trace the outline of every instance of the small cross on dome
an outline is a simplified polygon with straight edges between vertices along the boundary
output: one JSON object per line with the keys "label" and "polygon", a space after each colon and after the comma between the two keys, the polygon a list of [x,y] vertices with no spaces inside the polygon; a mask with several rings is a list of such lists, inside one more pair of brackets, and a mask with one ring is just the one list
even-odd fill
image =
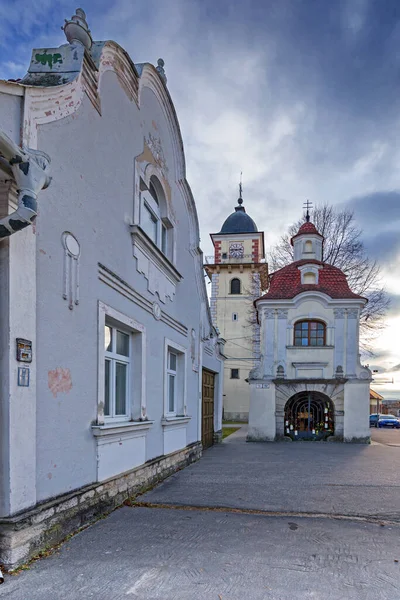
{"label": "small cross on dome", "polygon": [[240,178],[239,189],[239,193],[238,204],[241,205],[243,204],[242,191],[242,173],[241,171]]}
{"label": "small cross on dome", "polygon": [[305,219],[306,217],[306,222],[309,222],[310,220],[310,218],[309,209],[312,208],[312,202],[310,202],[307,198],[307,201],[303,204],[303,208],[307,209],[306,210],[306,214]]}

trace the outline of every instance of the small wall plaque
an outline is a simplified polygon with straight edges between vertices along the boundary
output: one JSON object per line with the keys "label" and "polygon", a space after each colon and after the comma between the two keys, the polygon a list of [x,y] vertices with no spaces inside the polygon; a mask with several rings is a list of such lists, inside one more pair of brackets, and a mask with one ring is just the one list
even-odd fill
{"label": "small wall plaque", "polygon": [[32,341],[20,338],[16,338],[16,357],[17,361],[21,362],[30,363],[32,362]]}
{"label": "small wall plaque", "polygon": [[18,367],[18,386],[23,387],[29,387],[30,379],[30,371],[29,367]]}

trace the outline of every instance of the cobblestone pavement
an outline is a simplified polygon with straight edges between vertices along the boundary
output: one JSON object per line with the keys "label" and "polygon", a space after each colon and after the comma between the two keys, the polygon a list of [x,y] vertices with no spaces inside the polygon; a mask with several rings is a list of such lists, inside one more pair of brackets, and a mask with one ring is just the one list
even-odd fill
{"label": "cobblestone pavement", "polygon": [[[29,570],[7,577],[0,589],[0,600],[79,600],[89,598],[100,600],[138,599],[143,600],[331,600],[400,600],[400,513],[400,447],[391,445],[398,432],[386,431],[372,432],[376,442],[368,447],[321,443],[245,444],[243,428],[220,445],[206,451],[201,461],[178,473],[150,492],[138,498],[141,503],[153,503],[154,507],[123,507],[71,539],[52,555],[32,564]],[[253,512],[267,510],[270,514]]]}

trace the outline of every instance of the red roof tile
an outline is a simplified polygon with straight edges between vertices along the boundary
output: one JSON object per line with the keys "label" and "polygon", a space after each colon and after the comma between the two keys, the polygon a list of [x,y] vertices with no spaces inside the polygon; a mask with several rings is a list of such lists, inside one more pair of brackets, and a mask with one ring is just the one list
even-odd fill
{"label": "red roof tile", "polygon": [[[303,292],[310,291],[316,291],[321,292],[334,299],[363,298],[352,292],[349,287],[346,276],[340,269],[331,265],[315,260],[311,260],[307,259],[294,262],[283,268],[277,271],[271,275],[269,291],[259,299],[291,299]],[[301,284],[301,273],[298,267],[306,264],[315,264],[320,265],[318,280],[318,284]]]}
{"label": "red roof tile", "polygon": [[305,234],[316,234],[320,236],[321,237],[323,237],[318,231],[313,223],[309,222],[304,222],[299,229],[298,233],[291,238],[291,243],[293,246],[293,241],[297,236]]}

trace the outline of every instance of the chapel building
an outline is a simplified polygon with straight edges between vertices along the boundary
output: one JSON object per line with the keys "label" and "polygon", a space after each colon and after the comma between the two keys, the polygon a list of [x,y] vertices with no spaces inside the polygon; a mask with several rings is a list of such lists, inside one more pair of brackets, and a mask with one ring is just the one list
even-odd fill
{"label": "chapel building", "polygon": [[340,269],[322,261],[323,237],[311,222],[307,213],[306,221],[292,239],[294,261],[271,275],[268,292],[255,301],[261,328],[261,364],[251,372],[249,379],[251,394],[249,420],[248,441],[271,441],[279,439],[329,439],[350,442],[369,442],[369,392],[371,372],[360,364],[359,341],[360,312],[367,300],[351,291],[345,275]]}
{"label": "chapel building", "polygon": [[218,328],[221,336],[225,341],[224,392],[223,402],[224,418],[228,420],[247,421],[249,412],[250,390],[247,380],[250,370],[258,364],[260,355],[259,336],[260,332],[253,303],[267,287],[268,269],[265,259],[264,242],[264,232],[258,230],[255,222],[245,211],[240,185],[240,196],[234,212],[228,216],[218,233],[210,234],[214,247],[214,255],[206,260],[205,269],[211,281],[211,313],[214,326]]}

